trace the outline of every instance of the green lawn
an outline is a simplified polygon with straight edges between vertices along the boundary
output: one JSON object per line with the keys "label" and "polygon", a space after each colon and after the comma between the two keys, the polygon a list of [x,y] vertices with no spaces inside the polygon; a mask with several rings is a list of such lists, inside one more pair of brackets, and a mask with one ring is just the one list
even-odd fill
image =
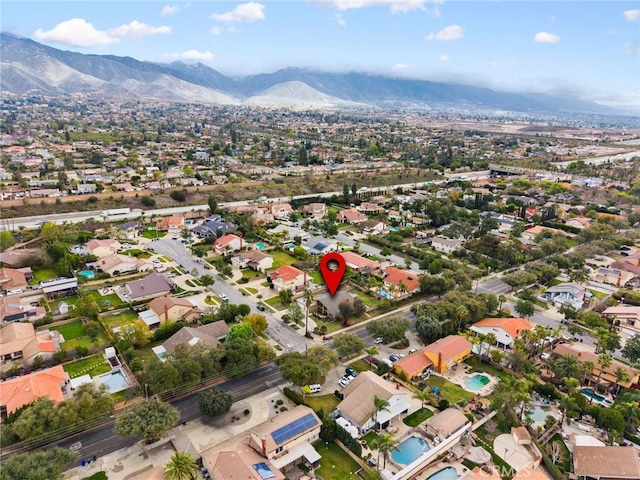
{"label": "green lawn", "polygon": [[411,427],[416,427],[423,422],[434,415],[433,411],[427,408],[421,408],[404,418],[403,421],[405,424]]}
{"label": "green lawn", "polygon": [[137,313],[136,313],[131,310],[127,309],[120,312],[116,314],[108,315],[104,315],[102,318],[105,324],[112,328],[120,326],[129,324],[135,321],[138,317]]}
{"label": "green lawn", "polygon": [[153,352],[152,348],[161,344],[165,342],[162,339],[161,341],[153,342],[143,347],[136,350],[136,352],[144,365],[152,359],[157,358],[156,354]]}
{"label": "green lawn", "polygon": [[54,268],[44,268],[42,269],[38,269],[33,272],[33,280],[29,284],[38,284],[43,281],[51,280],[59,277]]}
{"label": "green lawn", "polygon": [[308,276],[315,284],[320,285],[324,284],[324,281],[322,276],[320,272],[318,271],[312,271],[314,272],[308,273]]}
{"label": "green lawn", "polygon": [[351,363],[350,366],[359,373],[365,371],[372,369],[370,367],[365,360],[361,359]]}
{"label": "green lawn", "polygon": [[254,270],[246,269],[242,271],[242,278],[251,279],[252,279],[260,274],[260,272]]}
{"label": "green lawn", "polygon": [[273,251],[268,253],[274,260],[272,267],[274,269],[286,264],[287,265],[291,265],[297,261],[294,257],[291,256],[284,252],[277,251]]}
{"label": "green lawn", "polygon": [[103,311],[109,308],[123,308],[126,304],[115,294],[101,295],[98,290],[92,290],[86,294],[93,296]]}
{"label": "green lawn", "polygon": [[164,237],[165,233],[165,232],[160,230],[150,229],[151,230],[146,230],[141,233],[141,236],[148,239],[160,238]]}
{"label": "green lawn", "polygon": [[508,373],[501,371],[494,367],[485,363],[482,363],[476,356],[467,358],[464,362],[472,367],[472,369],[469,373],[474,373],[478,372],[483,373],[488,373],[493,375],[503,380],[510,376]]}
{"label": "green lawn", "polygon": [[86,477],[81,480],[108,480],[108,478],[105,472],[101,471],[94,474],[89,477]]}
{"label": "green lawn", "polygon": [[322,325],[326,326],[326,333],[332,333],[342,329],[343,327],[341,322],[339,321],[332,321],[326,322],[317,318],[313,318],[316,323],[318,327]]}
{"label": "green lawn", "polygon": [[221,302],[217,297],[212,295],[208,295],[205,299],[205,303],[208,305],[213,305],[211,306],[219,305]]}
{"label": "green lawn", "polygon": [[379,436],[375,431],[371,430],[361,438],[366,442],[369,448],[369,449],[373,450],[372,446],[374,442]]}
{"label": "green lawn", "polygon": [[321,410],[327,415],[335,410],[337,406],[340,401],[335,395],[331,394],[328,394],[320,396],[305,396],[305,403],[315,411],[317,412]]}
{"label": "green lawn", "polygon": [[95,346],[107,346],[109,343],[108,339],[105,333],[101,332],[95,340],[92,340],[89,336],[84,336],[74,339],[66,341],[61,344],[61,349],[66,350],[75,349],[76,347],[81,346],[88,348]]}
{"label": "green lawn", "polygon": [[258,289],[250,287],[245,287],[244,290],[245,290],[250,294],[256,294],[258,293]]}
{"label": "green lawn", "polygon": [[547,286],[551,287],[556,286],[564,282],[556,278],[553,279],[547,283]]}
{"label": "green lawn", "polygon": [[451,403],[457,403],[462,401],[467,402],[473,398],[476,395],[467,391],[447,380],[441,377],[432,374],[427,381],[427,385],[432,389],[434,387],[438,387],[441,395]]}
{"label": "green lawn", "polygon": [[92,356],[63,365],[64,371],[69,374],[69,378],[74,378],[85,374],[89,374],[93,377],[103,373],[108,373],[111,369],[102,354]]}
{"label": "green lawn", "polygon": [[381,302],[381,300],[377,299],[370,295],[366,293],[356,289],[354,289],[349,292],[350,293],[360,298],[365,305],[365,306],[370,307],[379,305]]}
{"label": "green lawn", "polygon": [[356,473],[362,467],[354,460],[340,447],[336,443],[332,442],[327,444],[323,442],[319,442],[313,446],[321,456],[320,462],[320,466],[316,471],[317,475],[324,480],[341,480],[356,479]]}
{"label": "green lawn", "polygon": [[77,320],[70,323],[64,324],[50,328],[59,332],[63,335],[65,341],[76,339],[86,335],[84,325],[81,320]]}
{"label": "green lawn", "polygon": [[587,289],[597,298],[604,298],[608,296],[606,293],[591,289]]}
{"label": "green lawn", "polygon": [[283,311],[287,309],[288,307],[287,305],[283,305],[280,301],[280,300],[279,296],[276,296],[269,299],[264,300],[265,303],[279,311]]}

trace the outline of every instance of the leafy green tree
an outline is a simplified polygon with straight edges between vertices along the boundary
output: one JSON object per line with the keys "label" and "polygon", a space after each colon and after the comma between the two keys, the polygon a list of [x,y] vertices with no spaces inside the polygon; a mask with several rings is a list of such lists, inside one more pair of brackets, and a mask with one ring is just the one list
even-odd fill
{"label": "leafy green tree", "polygon": [[[230,340],[227,336],[224,345],[226,364],[229,374],[235,378],[239,378],[247,374],[251,369],[257,365],[258,357],[257,345],[254,341],[243,337],[237,337]],[[248,324],[243,324],[247,326],[253,335],[253,332]]]}
{"label": "leafy green tree", "polygon": [[283,354],[277,358],[276,363],[280,369],[284,378],[293,384],[299,386],[315,383],[322,377],[322,372],[319,366],[314,360],[309,358],[298,352],[292,352]]}
{"label": "leafy green tree", "polygon": [[640,357],[640,335],[636,335],[631,337],[626,341],[625,345],[622,349],[622,356],[635,363]]}
{"label": "leafy green tree", "polygon": [[199,392],[199,407],[202,414],[212,417],[222,415],[229,411],[233,402],[232,396],[216,387]]}
{"label": "leafy green tree", "polygon": [[287,313],[291,321],[298,324],[303,321],[305,315],[300,306],[298,302],[293,302],[288,308]]}
{"label": "leafy green tree", "polygon": [[283,289],[278,292],[279,300],[280,298],[280,303],[284,305],[287,305],[291,303],[293,298],[293,293],[291,289]]}
{"label": "leafy green tree", "polygon": [[515,306],[515,311],[520,315],[526,318],[532,317],[535,312],[535,307],[533,303],[529,301],[525,300],[518,300]]}
{"label": "leafy green tree", "polygon": [[74,306],[73,312],[74,316],[79,317],[88,317],[94,319],[96,318],[101,309],[96,300],[92,295],[85,295],[77,300]]}
{"label": "leafy green tree", "polygon": [[145,383],[147,386],[147,392],[151,394],[157,394],[177,387],[180,383],[180,374],[172,362],[163,362],[153,356],[149,361],[143,374],[140,380],[140,385],[144,388]]}
{"label": "leafy green tree", "polygon": [[40,234],[43,241],[46,245],[51,245],[60,241],[64,233],[62,226],[58,225],[48,222],[47,222],[42,225]]}
{"label": "leafy green tree", "polygon": [[214,214],[219,213],[219,207],[216,199],[214,195],[210,194],[207,201],[209,208],[211,214]]}
{"label": "leafy green tree", "polygon": [[214,278],[210,275],[207,274],[200,276],[198,280],[201,285],[206,286],[210,286],[214,284],[215,283]]}
{"label": "leafy green tree", "polygon": [[178,452],[180,451],[174,453],[169,461],[165,466],[164,471],[164,477],[168,480],[190,480],[195,478],[198,471],[197,462],[186,452]]}
{"label": "leafy green tree", "polygon": [[418,315],[416,322],[416,330],[422,341],[427,344],[431,343],[442,337],[443,333],[442,325],[438,320],[426,315]]}
{"label": "leafy green tree", "polygon": [[47,397],[40,397],[33,402],[29,407],[24,410],[11,426],[12,431],[18,438],[22,440],[41,436],[50,431],[54,430],[57,425],[58,419],[57,411],[52,400]]}
{"label": "leafy green tree", "polygon": [[391,317],[391,318],[372,320],[367,326],[367,331],[375,337],[382,337],[386,343],[398,341],[405,338],[405,333],[408,327],[407,321],[401,317]]}
{"label": "leafy green tree", "polygon": [[77,454],[66,449],[58,447],[35,451],[30,453],[16,454],[9,456],[0,469],[0,480],[60,480],[64,477],[63,473],[66,466],[77,458]]}
{"label": "leafy green tree", "polygon": [[225,344],[237,338],[241,338],[247,340],[251,340],[254,336],[254,330],[251,324],[247,322],[236,324],[231,326],[228,332],[225,340]]}
{"label": "leafy green tree", "polygon": [[383,469],[386,469],[386,463],[390,452],[398,446],[399,442],[395,439],[393,435],[388,433],[383,434],[374,439],[374,448],[378,450],[383,456],[384,461],[383,465]]}
{"label": "leafy green tree", "polygon": [[7,230],[0,232],[0,251],[2,251],[16,244],[17,242],[12,232],[8,230]]}
{"label": "leafy green tree", "polygon": [[149,441],[160,439],[166,432],[175,426],[179,418],[179,411],[167,403],[159,402],[153,399],[148,399],[136,405],[117,417],[114,432],[121,437],[134,436],[144,440]]}
{"label": "leafy green tree", "polygon": [[267,321],[264,315],[254,313],[245,316],[242,320],[243,323],[248,323],[251,327],[253,331],[256,335],[261,335],[266,329],[268,325]]}
{"label": "leafy green tree", "polygon": [[333,342],[334,347],[341,356],[349,356],[360,352],[365,346],[364,341],[354,333],[347,332],[339,334],[334,337]]}

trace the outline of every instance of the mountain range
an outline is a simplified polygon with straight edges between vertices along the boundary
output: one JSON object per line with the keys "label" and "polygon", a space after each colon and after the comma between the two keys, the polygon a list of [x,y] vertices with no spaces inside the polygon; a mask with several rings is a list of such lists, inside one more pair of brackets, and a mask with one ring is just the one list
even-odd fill
{"label": "mountain range", "polygon": [[474,86],[418,80],[392,78],[361,73],[331,73],[295,68],[286,68],[272,73],[236,78],[226,76],[203,64],[188,64],[178,61],[166,64],[142,61],[129,57],[86,54],[56,49],[9,33],[0,33],[0,91],[21,94],[36,91],[44,94],[57,95],[77,93],[93,93],[116,98],[134,98],[176,102],[194,102],[206,104],[272,106],[413,108],[422,110],[443,109],[474,111],[501,111],[556,114],[565,113],[622,114],[617,109],[573,98],[546,95],[502,92]]}

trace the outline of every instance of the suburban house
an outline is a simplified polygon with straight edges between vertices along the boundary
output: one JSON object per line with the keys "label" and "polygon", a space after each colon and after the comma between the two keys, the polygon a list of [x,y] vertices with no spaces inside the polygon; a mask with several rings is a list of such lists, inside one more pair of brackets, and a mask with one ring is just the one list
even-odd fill
{"label": "suburban house", "polygon": [[0,268],[0,293],[5,294],[13,290],[20,289],[25,289],[28,285],[28,281],[33,280],[33,273],[31,267],[27,267],[16,269],[4,267],[6,268]]}
{"label": "suburban house", "polygon": [[375,203],[367,202],[363,202],[355,208],[360,212],[367,215],[375,215],[385,213],[385,208]]}
{"label": "suburban house", "polygon": [[471,424],[469,420],[460,409],[450,407],[452,408],[447,408],[441,412],[435,414],[424,423],[424,428],[426,433],[432,440],[437,438],[441,441],[450,437],[462,429]]}
{"label": "suburban house", "polygon": [[436,341],[424,347],[424,355],[433,363],[435,372],[444,373],[459,363],[463,361],[471,354],[472,344],[464,337],[456,335],[450,335]]}
{"label": "suburban house", "polygon": [[328,316],[332,318],[337,319],[341,317],[341,314],[338,306],[343,303],[353,304],[354,296],[347,292],[340,290],[338,290],[334,296],[329,293],[324,293],[315,297],[316,307],[316,313],[321,316]]}
{"label": "suburban house", "polygon": [[168,278],[163,274],[153,273],[143,278],[129,282],[119,287],[119,295],[127,302],[139,302],[160,296],[169,294],[172,288],[172,284]]}
{"label": "suburban house", "polygon": [[425,354],[425,346],[415,352],[409,354],[393,363],[393,368],[396,373],[405,375],[407,379],[413,379],[433,369],[433,363]]}
{"label": "suburban house", "polygon": [[228,254],[229,252],[236,251],[242,249],[243,245],[243,238],[234,234],[228,234],[218,238],[214,242],[214,249],[216,253],[221,254]]}
{"label": "suburban house", "polygon": [[[588,345],[580,343],[565,343],[563,344],[558,344],[553,348],[553,353],[559,356],[568,355],[578,359],[580,362],[591,361],[594,365],[592,372],[586,376],[586,385],[595,385],[597,378],[600,373],[600,367],[598,363],[599,356],[592,351]],[[628,380],[618,382],[622,387],[627,388],[638,381],[639,372],[631,367],[614,359],[609,367],[603,368],[601,376],[601,382],[607,382],[612,386],[617,382],[615,373],[617,369],[621,369],[628,375]]]}
{"label": "suburban house", "polygon": [[187,344],[191,346],[200,345],[207,347],[219,348],[222,340],[226,337],[229,329],[227,325],[224,321],[217,321],[198,327],[183,327],[168,339],[160,346],[155,347],[152,349],[159,359],[163,360],[168,355],[172,355],[175,351],[177,346],[181,344]]}
{"label": "suburban house", "polygon": [[601,267],[591,272],[590,278],[592,281],[602,283],[613,285],[617,287],[623,287],[631,280],[636,277],[636,274],[624,270]]}
{"label": "suburban house", "polygon": [[523,232],[521,236],[522,238],[530,241],[534,241],[535,237],[539,235],[544,232],[548,232],[550,234],[558,234],[562,235],[567,236],[567,233],[562,230],[552,228],[539,225],[536,225],[531,228],[527,229]]}
{"label": "suburban house", "polygon": [[314,448],[312,444],[318,441],[322,422],[311,408],[304,405],[299,405],[294,408],[284,412],[254,427],[249,430],[250,438],[249,445],[259,454],[270,461],[278,470],[282,470],[291,465],[296,465],[300,463],[305,463],[311,468],[316,468],[321,457]]}
{"label": "suburban house", "polygon": [[40,287],[48,300],[74,295],[78,293],[78,281],[76,277],[69,278],[63,277],[56,279],[40,282]]}
{"label": "suburban house", "polygon": [[504,349],[511,349],[516,338],[525,330],[531,330],[534,326],[524,318],[485,318],[473,324],[469,330],[481,335],[494,334],[497,340],[497,347]]}
{"label": "suburban house", "polygon": [[375,234],[381,234],[386,230],[386,225],[383,221],[372,219],[359,223],[358,227],[361,232]]}
{"label": "suburban house", "polygon": [[90,254],[95,256],[99,258],[115,255],[121,247],[121,245],[119,241],[115,239],[107,239],[101,240],[97,239],[93,239],[86,242],[86,247]]}
{"label": "suburban house", "polygon": [[185,219],[184,215],[180,214],[176,214],[160,219],[156,224],[156,228],[159,230],[165,231],[171,234],[179,234],[185,227]]}
{"label": "suburban house", "polygon": [[338,250],[338,243],[334,241],[321,236],[312,236],[302,241],[302,246],[309,254],[314,255],[321,255]]}
{"label": "suburban house", "polygon": [[573,449],[573,459],[574,473],[578,476],[590,480],[605,480],[623,479],[628,480],[640,478],[640,457],[637,450],[634,446],[576,446]]}
{"label": "suburban house", "polygon": [[269,274],[269,277],[273,283],[274,287],[278,291],[286,289],[290,289],[295,292],[297,290],[302,288],[307,285],[307,273],[295,267],[288,265],[282,265],[274,271]]}
{"label": "suburban house", "polygon": [[226,442],[217,445],[201,453],[203,464],[212,480],[285,480],[285,476],[267,459],[250,447],[251,437],[247,437],[236,443]]}
{"label": "suburban house", "polygon": [[33,403],[37,398],[47,397],[57,404],[63,401],[64,397],[62,389],[68,381],[68,377],[61,365],[57,365],[48,369],[38,371],[12,379],[4,381],[0,390],[0,420],[4,420],[6,416],[29,404]]}
{"label": "suburban house", "polygon": [[271,229],[267,231],[267,232],[274,237],[279,237],[280,244],[284,244],[293,243],[297,237],[303,242],[310,238],[310,234],[306,231],[302,229],[287,225],[279,224]]}
{"label": "suburban house", "polygon": [[437,236],[432,238],[431,246],[437,251],[442,253],[449,254],[459,249],[463,246],[463,241],[459,239],[453,239],[442,237]]}
{"label": "suburban house", "polygon": [[194,321],[202,315],[202,311],[191,303],[188,299],[169,296],[161,296],[153,299],[148,305],[149,309],[156,313],[162,324],[168,321],[182,321],[189,322]]}
{"label": "suburban house", "polygon": [[52,358],[55,353],[60,350],[58,339],[53,332],[46,331],[36,333],[33,324],[29,323],[21,323],[15,322],[6,325],[0,329],[0,366],[4,367],[6,365],[11,366],[14,360],[19,360],[25,365],[31,365],[36,357],[39,356],[44,360],[48,360]]}
{"label": "suburban house", "polygon": [[272,268],[273,262],[273,258],[257,249],[256,249],[243,252],[232,258],[232,263],[241,269],[248,268],[252,270],[263,272]]}
{"label": "suburban house", "polygon": [[28,320],[36,320],[45,316],[46,315],[46,311],[44,307],[28,305],[22,305],[19,295],[12,295],[8,296],[0,297],[0,324],[4,323],[25,321]]}
{"label": "suburban house", "polygon": [[[407,412],[410,406],[405,399],[405,394],[399,389],[397,384],[388,381],[370,371],[363,371],[352,382],[343,389],[344,398],[338,405],[335,413],[346,420],[362,434],[378,425],[382,428],[386,428],[394,417]],[[375,396],[388,403],[387,409],[376,413],[374,403]]]}
{"label": "suburban house", "polygon": [[414,272],[400,269],[393,267],[387,267],[384,272],[383,282],[387,293],[393,298],[401,298],[420,291],[420,284],[418,274]]}
{"label": "suburban house", "polygon": [[231,232],[236,231],[237,227],[233,224],[224,220],[220,215],[215,214],[207,217],[202,225],[199,225],[192,229],[192,233],[201,238],[219,236]]}
{"label": "suburban house", "polygon": [[255,212],[251,216],[252,223],[256,226],[262,226],[262,227],[273,224],[275,222],[275,218],[272,214],[263,212]]}
{"label": "suburban house", "polygon": [[584,287],[575,283],[565,282],[549,288],[539,297],[542,299],[552,303],[559,307],[565,304],[569,304],[578,310],[583,308],[584,304],[589,302],[593,294]]}
{"label": "suburban house", "polygon": [[325,203],[310,203],[312,204],[305,205],[302,209],[302,213],[306,215],[310,215],[313,219],[317,220],[321,219],[325,216],[327,211]]}
{"label": "suburban house", "polygon": [[381,263],[371,260],[353,252],[342,252],[341,255],[345,261],[346,266],[351,268],[356,271],[364,273],[381,273]]}
{"label": "suburban house", "polygon": [[602,312],[602,314],[611,319],[622,335],[624,340],[640,333],[640,306],[619,305],[617,306],[609,307]]}
{"label": "suburban house", "polygon": [[565,221],[566,225],[570,226],[575,228],[582,229],[590,227],[593,222],[593,220],[587,217],[573,217],[575,218],[570,218]]}
{"label": "suburban house", "polygon": [[155,266],[152,262],[145,259],[141,259],[131,256],[119,254],[114,254],[116,255],[106,256],[101,258],[95,262],[88,263],[87,267],[97,272],[107,273],[111,275],[118,275],[127,273],[153,271]]}
{"label": "suburban house", "polygon": [[113,233],[118,239],[123,240],[134,240],[138,238],[140,234],[140,227],[137,221],[130,221],[114,227],[113,228]]}
{"label": "suburban house", "polygon": [[290,204],[286,203],[282,204],[274,204],[270,206],[269,211],[275,218],[280,219],[288,219],[290,214],[294,211]]}
{"label": "suburban house", "polygon": [[340,222],[355,225],[359,224],[367,220],[367,216],[360,212],[354,208],[349,208],[351,209],[346,209],[340,210],[337,216],[337,220]]}

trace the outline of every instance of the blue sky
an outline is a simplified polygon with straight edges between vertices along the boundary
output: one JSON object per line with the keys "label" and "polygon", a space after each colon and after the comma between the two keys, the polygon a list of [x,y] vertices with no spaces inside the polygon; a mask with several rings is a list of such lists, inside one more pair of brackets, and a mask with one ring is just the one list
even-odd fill
{"label": "blue sky", "polygon": [[228,2],[217,1],[129,2],[37,1],[2,1],[0,13],[2,30],[25,36],[57,48],[89,53],[129,56],[142,60],[165,62],[176,60],[200,61],[228,76],[270,72],[289,66],[313,68],[330,71],[358,71],[394,76],[469,84],[511,91],[566,93],[616,106],[640,105],[640,3],[607,1],[536,1],[312,0]]}

